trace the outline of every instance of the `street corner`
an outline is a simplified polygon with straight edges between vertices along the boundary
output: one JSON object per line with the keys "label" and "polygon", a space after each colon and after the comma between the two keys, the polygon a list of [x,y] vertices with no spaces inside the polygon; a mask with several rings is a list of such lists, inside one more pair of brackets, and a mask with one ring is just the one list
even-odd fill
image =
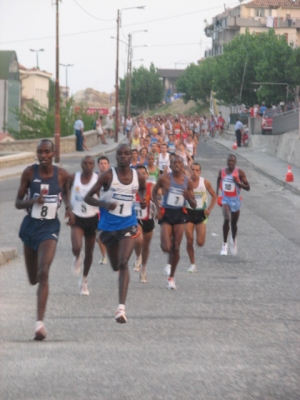
{"label": "street corner", "polygon": [[17,248],[0,248],[0,266],[8,263],[12,260],[18,257],[18,253]]}

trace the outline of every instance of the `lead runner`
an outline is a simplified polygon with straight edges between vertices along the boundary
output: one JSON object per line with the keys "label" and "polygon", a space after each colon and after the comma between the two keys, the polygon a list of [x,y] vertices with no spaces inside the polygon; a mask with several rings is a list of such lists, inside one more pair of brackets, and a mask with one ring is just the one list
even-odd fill
{"label": "lead runner", "polygon": [[[125,305],[130,275],[129,277],[128,263],[135,246],[135,239],[139,234],[137,227],[137,220],[134,206],[135,202],[135,193],[139,193],[141,207],[143,210],[146,206],[146,201],[145,197],[146,183],[145,178],[135,170],[130,168],[132,153],[130,147],[126,144],[120,144],[116,151],[117,168],[113,167],[99,177],[97,182],[88,193],[85,198],[86,203],[91,205],[100,207],[101,216],[98,227],[101,232],[100,237],[101,241],[106,245],[108,255],[112,268],[116,271],[120,271],[119,278],[119,305],[115,317],[115,321],[119,323],[126,323],[127,319],[125,311]],[[93,195],[99,192],[101,187],[100,200],[93,198]]]}

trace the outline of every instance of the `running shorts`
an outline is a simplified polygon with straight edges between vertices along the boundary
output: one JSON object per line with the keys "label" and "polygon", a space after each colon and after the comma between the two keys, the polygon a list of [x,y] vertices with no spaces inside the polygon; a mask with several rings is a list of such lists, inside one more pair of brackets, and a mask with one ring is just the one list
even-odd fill
{"label": "running shorts", "polygon": [[144,233],[148,233],[153,231],[155,226],[154,220],[153,219],[150,219],[146,220],[138,220],[138,224],[141,226]]}
{"label": "running shorts", "polygon": [[95,216],[85,218],[75,215],[75,222],[73,226],[74,226],[78,227],[82,229],[85,237],[92,237],[97,234],[96,233],[99,218],[97,213]]}
{"label": "running shorts", "polygon": [[204,212],[204,210],[196,210],[187,208],[187,222],[193,223],[195,225],[199,224],[203,222],[207,219],[207,217]]}
{"label": "running shorts", "polygon": [[222,205],[227,204],[230,208],[231,212],[236,212],[240,210],[241,206],[241,202],[240,197],[233,197],[223,196],[222,201]]}
{"label": "running shorts", "polygon": [[123,239],[132,238],[132,239],[136,238],[140,234],[138,231],[137,226],[132,226],[121,230],[113,231],[101,231],[99,237],[102,243],[107,246],[111,246],[116,243]]}
{"label": "running shorts", "polygon": [[168,223],[166,224],[173,225],[182,224],[186,223],[187,219],[187,215],[183,210],[182,208],[178,209],[175,209],[165,208],[164,214],[161,220],[158,221],[159,224]]}
{"label": "running shorts", "polygon": [[42,242],[48,240],[53,240],[58,241],[58,239],[60,228],[60,222],[58,218],[47,220],[43,219],[43,220],[32,218],[28,215],[23,219],[19,232],[19,236],[25,245],[35,250],[36,251]]}

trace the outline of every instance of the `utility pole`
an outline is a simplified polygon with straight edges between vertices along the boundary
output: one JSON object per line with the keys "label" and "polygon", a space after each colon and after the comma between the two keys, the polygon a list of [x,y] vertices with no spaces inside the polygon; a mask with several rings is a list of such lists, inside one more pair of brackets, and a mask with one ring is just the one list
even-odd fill
{"label": "utility pole", "polygon": [[116,63],[116,71],[115,92],[115,123],[114,142],[118,142],[119,121],[119,36],[120,16],[120,10],[118,10],[117,17],[117,38]]}
{"label": "utility pole", "polygon": [[123,133],[125,136],[126,130],[126,120],[129,114],[128,112],[128,108],[129,90],[129,85],[130,67],[130,63],[131,43],[131,34],[129,34],[128,37],[128,49],[127,66],[127,70],[125,84],[126,84],[125,88],[125,92],[124,119],[124,128]]}
{"label": "utility pole", "polygon": [[131,97],[132,79],[132,68],[133,50],[131,46],[130,56],[129,73],[129,80],[128,97],[128,115],[132,114],[131,113]]}
{"label": "utility pole", "polygon": [[60,162],[60,99],[59,76],[59,1],[61,0],[56,0],[56,69],[55,92],[55,162],[58,163]]}

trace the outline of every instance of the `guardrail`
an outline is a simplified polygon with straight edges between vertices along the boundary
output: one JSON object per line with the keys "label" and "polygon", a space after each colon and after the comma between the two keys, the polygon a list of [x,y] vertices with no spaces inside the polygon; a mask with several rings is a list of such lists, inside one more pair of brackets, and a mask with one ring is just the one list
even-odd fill
{"label": "guardrail", "polygon": [[283,113],[280,115],[276,116],[273,118],[272,127],[272,134],[282,134],[288,132],[294,131],[299,129],[299,107],[298,109],[294,109]]}

